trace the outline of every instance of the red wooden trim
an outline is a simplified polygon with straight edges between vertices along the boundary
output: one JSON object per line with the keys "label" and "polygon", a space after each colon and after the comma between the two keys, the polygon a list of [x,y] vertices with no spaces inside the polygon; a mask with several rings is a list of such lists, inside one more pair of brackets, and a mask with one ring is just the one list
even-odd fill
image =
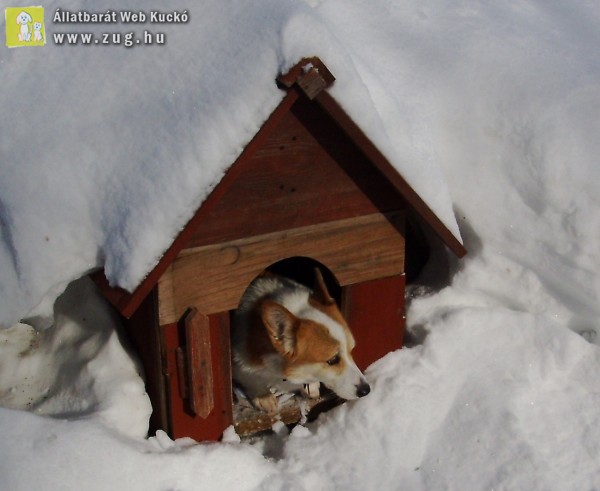
{"label": "red wooden trim", "polygon": [[444,242],[459,258],[464,256],[467,252],[463,245],[447,228],[423,200],[412,188],[364,133],[354,122],[327,91],[322,91],[314,100],[329,114],[387,179],[405,198],[412,208],[428,223]]}
{"label": "red wooden trim", "polygon": [[[123,308],[127,303],[131,295],[132,294],[123,289],[118,287],[111,287],[106,278],[103,269],[90,274],[90,277],[101,291],[106,299],[120,312],[123,314]],[[132,317],[129,314],[127,318]]]}
{"label": "red wooden trim", "polygon": [[353,358],[360,369],[364,370],[372,363],[390,352],[402,348],[405,322],[404,311],[405,276],[397,275],[385,278],[373,280],[344,287],[342,291],[342,310],[354,336],[356,342],[356,346],[353,352]]}
{"label": "red wooden trim", "polygon": [[157,282],[167,268],[191,238],[195,230],[198,226],[217,204],[226,191],[237,178],[239,172],[243,167],[237,163],[248,160],[262,145],[264,141],[277,126],[280,121],[299,97],[299,93],[295,89],[288,92],[282,101],[227,172],[182,231],[162,257],[154,268],[132,294],[107,293],[112,289],[106,281],[107,288],[103,289],[108,298],[119,298],[115,305],[124,316],[128,318],[132,315]]}
{"label": "red wooden trim", "polygon": [[165,374],[168,390],[169,414],[169,433],[172,438],[190,437],[198,441],[218,441],[224,430],[233,423],[232,389],[230,357],[230,345],[229,312],[225,312],[217,314],[209,315],[208,319],[210,334],[210,360],[213,377],[213,396],[214,406],[206,418],[196,415],[192,410],[188,391],[188,398],[184,399],[180,389],[180,373],[186,373],[177,369],[177,354],[181,347],[185,345],[186,339],[184,330],[178,324],[170,324],[161,326],[165,346],[166,368]]}

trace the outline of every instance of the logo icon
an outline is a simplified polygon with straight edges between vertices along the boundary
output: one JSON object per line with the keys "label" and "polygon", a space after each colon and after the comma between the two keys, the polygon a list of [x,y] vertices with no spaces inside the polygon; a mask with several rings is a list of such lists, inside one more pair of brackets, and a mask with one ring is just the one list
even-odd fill
{"label": "logo icon", "polygon": [[43,46],[45,42],[44,9],[39,7],[10,7],[5,9],[6,43],[7,47],[38,46]]}

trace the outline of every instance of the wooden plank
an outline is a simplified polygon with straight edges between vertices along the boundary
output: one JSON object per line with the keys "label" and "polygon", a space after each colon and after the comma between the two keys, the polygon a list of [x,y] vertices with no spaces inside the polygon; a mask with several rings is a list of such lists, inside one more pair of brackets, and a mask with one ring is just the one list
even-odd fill
{"label": "wooden plank", "polygon": [[386,215],[380,213],[304,227],[213,245],[184,250],[172,264],[159,282],[159,318],[161,324],[168,324],[178,319],[190,305],[203,312],[209,313],[225,311],[237,308],[239,300],[248,284],[268,266],[283,259],[298,256],[313,258],[329,268],[342,286],[349,284],[402,273],[404,268],[404,212]]}
{"label": "wooden plank", "polygon": [[402,347],[405,321],[404,310],[405,276],[402,274],[347,286],[342,290],[342,311],[352,331],[356,341],[356,346],[353,352],[353,358],[361,370],[365,370],[369,365],[386,354]]}
{"label": "wooden plank", "polygon": [[327,91],[322,91],[314,99],[339,125],[355,143],[372,163],[377,167],[390,183],[404,196],[406,200],[451,250],[459,258],[464,256],[467,252],[463,245],[447,228],[429,207],[398,172],[387,159]]}
{"label": "wooden plank", "polygon": [[213,375],[213,395],[214,407],[205,418],[198,416],[192,411],[189,399],[185,399],[180,391],[180,383],[177,365],[177,353],[179,348],[185,345],[186,339],[184,330],[177,323],[161,326],[166,350],[167,367],[165,374],[168,383],[169,421],[168,433],[173,438],[189,437],[199,441],[216,441],[220,439],[224,430],[233,423],[232,394],[230,356],[230,346],[229,317],[227,312],[208,316],[210,333],[211,367]]}
{"label": "wooden plank", "polygon": [[279,83],[288,88],[290,88],[304,77],[309,67],[317,71],[324,81],[327,87],[331,85],[336,79],[323,62],[317,57],[310,57],[308,58],[304,58],[284,74],[280,74],[277,79]]}
{"label": "wooden plank", "polygon": [[186,335],[186,360],[188,379],[188,395],[191,409],[194,414],[206,419],[214,407],[214,398],[213,394],[214,386],[211,351],[209,318],[195,309],[190,309],[184,320]]}

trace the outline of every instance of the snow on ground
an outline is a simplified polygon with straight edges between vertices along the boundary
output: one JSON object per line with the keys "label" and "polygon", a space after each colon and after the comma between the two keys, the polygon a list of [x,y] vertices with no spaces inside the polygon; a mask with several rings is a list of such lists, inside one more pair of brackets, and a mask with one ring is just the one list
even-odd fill
{"label": "snow on ground", "polygon": [[[440,250],[411,293],[408,316],[412,347],[388,355],[366,371],[373,388],[368,396],[323,415],[316,423],[251,443],[238,441],[229,433],[225,443],[196,445],[188,440],[172,442],[163,434],[144,440],[149,408],[135,365],[85,279],[68,290],[56,306],[57,324],[41,334],[21,325],[2,332],[0,339],[0,440],[0,489],[246,489],[551,490],[600,490],[600,352],[597,344],[600,253],[597,247],[600,237],[597,187],[600,123],[600,8],[595,3],[529,0],[520,2],[369,0],[326,0],[290,13],[289,24],[327,31],[353,68],[345,72],[341,58],[331,57],[338,91],[348,93],[340,73],[359,74],[359,94],[368,94],[378,115],[368,122],[385,133],[386,149],[411,148],[416,173],[441,163],[469,255],[459,263]],[[45,196],[27,187],[33,202]],[[85,55],[77,54],[77,63],[86,63]],[[434,183],[442,174],[432,169]],[[2,194],[8,186],[3,173]],[[133,51],[129,61],[139,64]]]}

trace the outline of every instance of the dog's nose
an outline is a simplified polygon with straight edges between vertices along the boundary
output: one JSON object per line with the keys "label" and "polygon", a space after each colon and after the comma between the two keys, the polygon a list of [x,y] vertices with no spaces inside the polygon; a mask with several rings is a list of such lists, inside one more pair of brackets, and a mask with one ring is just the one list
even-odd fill
{"label": "dog's nose", "polygon": [[364,397],[365,396],[370,393],[370,388],[369,384],[365,382],[361,382],[357,387],[356,391],[356,395],[360,398]]}

